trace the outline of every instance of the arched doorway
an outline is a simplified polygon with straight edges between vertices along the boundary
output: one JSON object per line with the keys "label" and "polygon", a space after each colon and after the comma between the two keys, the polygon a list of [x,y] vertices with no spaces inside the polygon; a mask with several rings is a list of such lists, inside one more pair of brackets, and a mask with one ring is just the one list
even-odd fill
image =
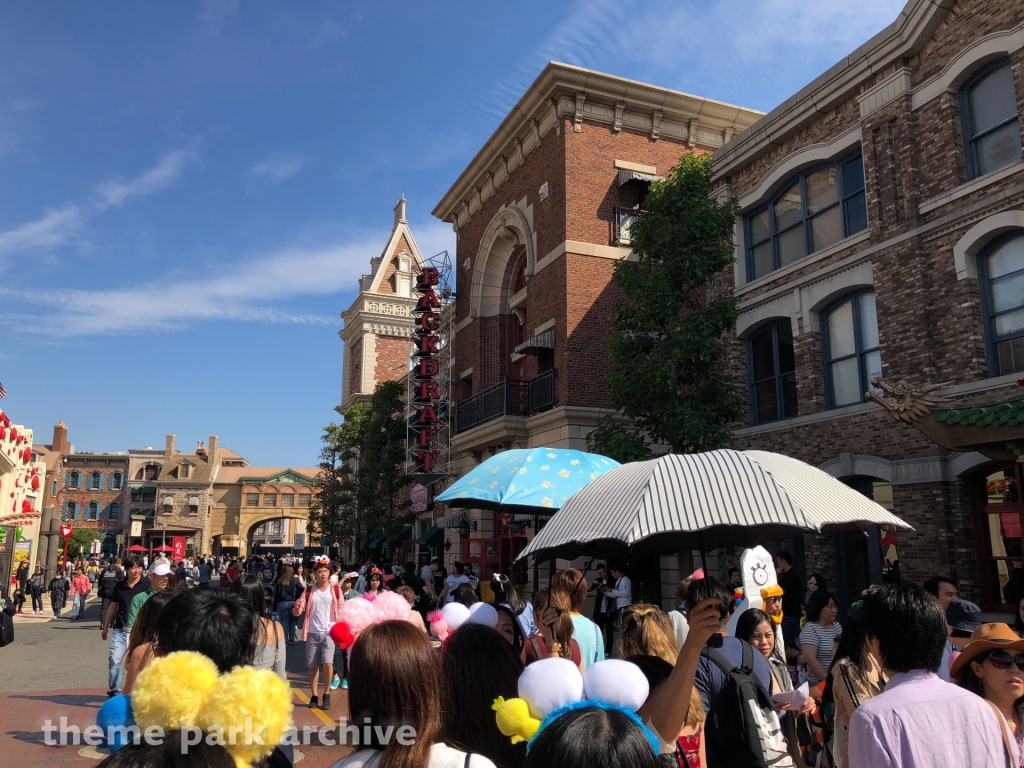
{"label": "arched doorway", "polygon": [[298,515],[278,513],[276,514],[266,514],[243,522],[239,534],[245,550],[239,554],[253,555],[267,552],[283,554],[297,549],[301,551],[306,547],[306,524],[309,518]]}

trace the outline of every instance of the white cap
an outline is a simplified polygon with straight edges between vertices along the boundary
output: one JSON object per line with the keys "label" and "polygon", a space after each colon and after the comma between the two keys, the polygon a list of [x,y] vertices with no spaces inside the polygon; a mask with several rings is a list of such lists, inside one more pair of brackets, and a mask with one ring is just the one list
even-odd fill
{"label": "white cap", "polygon": [[169,562],[164,559],[159,559],[149,568],[149,574],[152,576],[165,576],[170,574],[171,570]]}

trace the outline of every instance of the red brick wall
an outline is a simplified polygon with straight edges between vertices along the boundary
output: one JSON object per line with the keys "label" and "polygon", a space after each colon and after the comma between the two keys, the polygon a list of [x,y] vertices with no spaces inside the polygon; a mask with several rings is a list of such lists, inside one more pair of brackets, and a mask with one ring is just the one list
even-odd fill
{"label": "red brick wall", "polygon": [[374,373],[374,384],[386,381],[401,379],[405,374],[409,354],[410,344],[408,339],[399,337],[377,336],[376,341],[376,365]]}

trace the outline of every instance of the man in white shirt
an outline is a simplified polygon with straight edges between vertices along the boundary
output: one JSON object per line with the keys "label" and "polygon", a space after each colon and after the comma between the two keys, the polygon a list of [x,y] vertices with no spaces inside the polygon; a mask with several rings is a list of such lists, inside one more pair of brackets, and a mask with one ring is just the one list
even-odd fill
{"label": "man in white shirt", "polygon": [[444,592],[446,598],[442,601],[449,603],[454,602],[454,594],[456,589],[463,584],[467,584],[471,581],[465,574],[465,568],[462,562],[456,561],[453,565],[454,574],[447,577]]}
{"label": "man in white shirt", "polygon": [[619,632],[621,627],[621,614],[623,609],[632,603],[631,581],[622,571],[620,565],[610,562],[609,567],[612,579],[612,585],[601,589],[608,599],[608,608],[606,620],[609,624],[605,627],[609,638],[609,647],[612,653],[617,653],[616,642],[616,636]]}
{"label": "man in white shirt", "polygon": [[306,648],[306,656],[311,692],[309,707],[314,708],[318,706],[320,667],[323,667],[324,692],[321,709],[326,710],[330,708],[330,686],[333,676],[333,663],[336,645],[330,636],[330,629],[338,619],[338,612],[344,599],[338,586],[330,583],[330,567],[328,559],[324,557],[315,562],[313,573],[315,583],[309,586],[293,607],[292,612],[294,616],[306,615],[303,631]]}

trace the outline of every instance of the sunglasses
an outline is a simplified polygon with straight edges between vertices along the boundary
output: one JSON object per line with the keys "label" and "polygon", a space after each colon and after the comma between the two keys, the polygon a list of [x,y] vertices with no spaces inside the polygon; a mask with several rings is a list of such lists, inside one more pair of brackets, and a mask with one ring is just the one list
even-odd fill
{"label": "sunglasses", "polygon": [[994,650],[988,656],[989,660],[996,669],[1005,670],[1010,668],[1011,664],[1015,664],[1019,670],[1024,670],[1024,654],[1011,654],[1010,652],[1001,650]]}

